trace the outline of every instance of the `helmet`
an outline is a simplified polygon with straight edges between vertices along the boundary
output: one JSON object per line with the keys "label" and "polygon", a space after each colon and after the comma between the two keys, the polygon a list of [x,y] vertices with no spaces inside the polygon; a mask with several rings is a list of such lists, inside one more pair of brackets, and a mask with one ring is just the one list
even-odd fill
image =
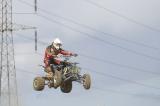
{"label": "helmet", "polygon": [[55,38],[52,44],[53,47],[58,50],[61,48],[62,44],[62,43],[59,38]]}

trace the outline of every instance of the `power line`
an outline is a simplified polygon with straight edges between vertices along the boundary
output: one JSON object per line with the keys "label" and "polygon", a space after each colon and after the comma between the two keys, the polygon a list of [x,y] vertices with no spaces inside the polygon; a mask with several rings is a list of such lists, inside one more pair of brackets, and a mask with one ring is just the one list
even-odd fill
{"label": "power line", "polygon": [[145,24],[138,21],[134,19],[130,18],[129,17],[122,14],[118,12],[114,11],[99,4],[90,0],[82,0],[84,1],[95,6],[104,10],[107,12],[111,13],[126,20],[130,22],[134,23],[140,26],[144,27],[153,31],[160,32],[160,30]]}
{"label": "power line", "polygon": [[[155,87],[148,85],[146,86],[146,84],[144,84],[137,82],[125,79],[120,79],[122,78],[118,77],[112,75],[106,74],[109,76],[113,78],[114,78],[125,81],[132,83],[131,82],[142,86],[147,87],[156,89],[160,89],[159,87]],[[101,74],[102,74],[102,73],[101,72]],[[104,74],[104,73],[103,72],[103,74]]]}
{"label": "power line", "polygon": [[[40,15],[41,17],[43,16],[41,15]],[[79,30],[78,32],[80,32]],[[149,87],[151,87],[150,85]],[[84,33],[84,32],[83,31],[83,33]],[[112,77],[113,77],[113,76],[112,75]],[[123,80],[124,80],[124,79],[123,78]],[[126,81],[126,80],[125,79],[125,81]]]}
{"label": "power line", "polygon": [[[127,92],[115,90],[114,89],[106,88],[100,87],[102,88],[93,86],[92,88],[102,92],[109,92],[117,94],[128,95],[133,96],[140,97],[138,94],[134,93]],[[153,96],[160,97],[160,95],[154,94],[153,95]],[[145,95],[146,98],[146,95],[145,94],[142,94],[141,98],[145,98],[144,97],[143,95]],[[150,96],[147,97],[150,98]]]}
{"label": "power line", "polygon": [[[144,71],[143,69],[143,72],[148,72],[154,74],[160,74],[160,73],[148,71]],[[135,69],[140,71],[141,70],[142,72],[142,69],[138,69],[134,67],[129,67],[127,68]],[[121,66],[123,65],[120,64],[116,64],[123,67],[126,67],[126,65]],[[41,43],[46,44],[48,43],[45,43],[41,41],[40,40]],[[108,62],[114,64],[116,63],[110,62]],[[147,56],[148,58],[148,55],[144,55]],[[89,57],[92,58],[93,60],[93,57]],[[103,61],[104,63],[104,60],[100,60]],[[62,24],[59,22],[58,22],[58,23]],[[97,58],[96,60],[98,60]],[[46,17],[45,16],[45,18],[46,18]],[[48,18],[47,17],[47,19],[48,19]],[[57,22],[57,21],[56,20],[56,22]],[[79,32],[79,31],[78,30],[78,32]],[[85,34],[86,34],[86,33],[85,32]],[[88,35],[88,34],[87,33],[87,35]],[[143,55],[143,54],[142,53],[142,55]],[[83,56],[84,56],[84,55],[83,54]],[[87,55],[87,57],[88,57],[88,56]],[[150,56],[149,55],[149,57],[150,57]],[[94,59],[95,59],[95,58],[94,57]],[[158,58],[158,60],[159,60],[159,59]],[[106,62],[106,61],[105,60],[105,62]]]}
{"label": "power line", "polygon": [[135,81],[127,79],[126,79],[113,75],[100,72],[87,68],[81,67],[88,70],[93,70],[90,72],[93,72],[103,76],[108,77],[119,80],[130,83],[138,85],[145,87],[156,89],[160,90],[160,87],[153,86],[142,83]]}
{"label": "power line", "polygon": [[[100,72],[96,71],[95,70],[83,67],[81,68],[85,69],[90,70],[90,71],[98,74],[98,75],[102,75],[103,76],[108,77],[119,80],[130,83],[138,85],[145,87],[156,89],[160,89],[159,87],[157,87],[145,84],[139,82],[126,79],[113,75]],[[42,55],[40,54],[38,53],[38,55]]]}
{"label": "power line", "polygon": [[[157,61],[160,61],[160,58],[154,57],[149,55],[143,54],[145,53],[140,53],[134,50],[124,47],[123,47],[120,45],[118,45],[114,43],[110,42],[100,38],[89,34],[85,32],[83,32],[72,27],[62,23],[56,20],[50,18],[46,16],[41,14],[36,14],[39,16],[53,23],[59,24],[60,25],[64,27],[74,31],[83,34],[81,35],[85,35],[90,38],[104,43],[112,46],[117,47],[124,50],[135,54],[149,58]],[[21,1],[23,0],[19,0]]]}
{"label": "power line", "polygon": [[122,46],[115,43],[110,42],[100,38],[92,35],[85,32],[83,32],[72,27],[62,23],[56,20],[49,18],[44,15],[40,14],[42,15],[38,14],[40,15],[37,15],[53,23],[59,24],[60,25],[64,27],[79,33],[84,36],[88,36],[87,37],[97,41],[105,43],[105,44],[113,46],[121,49],[134,54],[145,57],[151,59],[158,61],[160,61],[160,58],[159,58],[152,56],[142,53],[136,51]]}
{"label": "power line", "polygon": [[[24,38],[25,39],[27,39],[33,41],[36,40],[30,37],[28,37],[24,35],[17,33],[15,34],[17,35]],[[48,45],[49,43],[44,42],[38,39],[37,38],[37,43],[38,43],[42,45]]]}
{"label": "power line", "polygon": [[131,66],[118,63],[112,61],[106,60],[105,60],[98,58],[90,56],[84,54],[80,54],[80,56],[82,56],[86,58],[90,59],[104,63],[110,64],[121,67],[129,69],[130,69],[132,70],[128,70],[126,71],[130,71],[134,70],[135,71],[148,73],[156,75],[160,75],[160,73],[158,72],[154,72],[147,70],[142,69],[135,67]]}
{"label": "power line", "polygon": [[[81,53],[78,53],[79,55],[85,58],[86,58],[100,62],[108,64],[110,64],[120,67],[130,69],[132,70],[126,70],[129,71],[134,71],[147,73],[156,75],[160,75],[160,73],[159,72],[155,72],[148,70],[141,69],[136,67],[123,64],[118,63],[108,60],[106,60],[98,58],[91,56],[86,55]],[[27,37],[23,35],[19,34],[16,35],[20,35],[18,36],[22,37],[29,40],[35,40],[33,38]],[[38,41],[37,43],[41,44],[42,45],[47,45],[49,44],[43,41]],[[37,52],[37,54],[42,56],[43,55]]]}
{"label": "power line", "polygon": [[[103,89],[98,87],[92,86],[92,88],[103,92],[110,92],[118,94],[126,95],[137,96],[136,94],[132,93],[119,91],[107,88]],[[31,72],[24,69],[18,68],[18,70],[16,71],[22,72],[28,74],[34,75],[38,75],[38,73]],[[159,95],[158,94],[158,96],[159,96]]]}
{"label": "power line", "polygon": [[[108,89],[102,89],[97,87],[93,87],[92,85],[92,88],[100,91],[107,92],[105,91],[110,92],[122,94],[131,95],[135,95],[133,94],[119,91],[112,90],[114,89],[110,89],[106,88]],[[18,68],[18,70],[16,71],[22,72],[27,74],[36,75],[39,73],[34,73],[26,70],[24,69]]]}
{"label": "power line", "polygon": [[[94,31],[101,33],[104,35],[112,37],[120,40],[125,41],[129,43],[130,43],[141,46],[152,49],[157,50],[159,50],[160,48],[149,45],[148,45],[138,42],[132,40],[126,39],[122,37],[120,37],[117,35],[112,34],[110,33],[104,32],[90,26],[80,23],[68,18],[55,14],[57,13],[50,12],[44,9],[40,8],[38,8],[39,10],[49,15],[60,18],[64,20],[75,24],[83,27],[91,30]],[[26,2],[22,0],[17,0],[29,6],[33,7],[33,5],[28,3],[29,2]]]}

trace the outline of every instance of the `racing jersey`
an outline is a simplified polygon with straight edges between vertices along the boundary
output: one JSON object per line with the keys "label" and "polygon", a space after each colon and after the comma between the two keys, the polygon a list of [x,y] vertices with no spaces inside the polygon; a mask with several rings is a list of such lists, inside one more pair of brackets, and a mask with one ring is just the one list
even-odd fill
{"label": "racing jersey", "polygon": [[62,49],[60,49],[58,50],[53,47],[51,46],[53,45],[49,45],[46,49],[45,51],[44,62],[46,67],[50,65],[49,60],[54,59],[54,63],[56,64],[60,64],[61,62],[61,60],[55,59],[58,54],[67,55],[72,55],[72,53],[68,51],[66,51]]}

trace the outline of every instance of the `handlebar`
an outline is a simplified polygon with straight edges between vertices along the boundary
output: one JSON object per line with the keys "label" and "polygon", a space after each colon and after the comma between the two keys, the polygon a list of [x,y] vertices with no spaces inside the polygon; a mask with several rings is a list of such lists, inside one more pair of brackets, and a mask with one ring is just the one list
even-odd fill
{"label": "handlebar", "polygon": [[77,54],[71,55],[67,55],[57,54],[59,55],[54,56],[58,58],[61,57],[65,58],[76,57],[79,55]]}
{"label": "handlebar", "polygon": [[54,57],[59,58],[61,57],[62,58],[69,58],[73,56],[65,55],[61,55],[61,54]]}

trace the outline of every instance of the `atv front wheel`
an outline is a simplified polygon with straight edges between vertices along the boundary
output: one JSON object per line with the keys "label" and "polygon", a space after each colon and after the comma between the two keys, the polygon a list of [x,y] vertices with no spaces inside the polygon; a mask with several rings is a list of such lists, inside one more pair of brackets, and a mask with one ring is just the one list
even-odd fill
{"label": "atv front wheel", "polygon": [[91,79],[89,74],[84,74],[83,77],[83,87],[88,90],[89,88],[90,90],[91,83]]}
{"label": "atv front wheel", "polygon": [[60,86],[62,81],[62,77],[61,72],[56,70],[54,76],[53,80],[54,84],[55,89],[56,88]]}
{"label": "atv front wheel", "polygon": [[65,81],[67,82],[63,82],[60,87],[62,92],[65,93],[70,93],[72,89],[72,81]]}
{"label": "atv front wheel", "polygon": [[45,85],[45,79],[41,77],[36,77],[33,82],[33,86],[36,91],[42,91],[44,89]]}

